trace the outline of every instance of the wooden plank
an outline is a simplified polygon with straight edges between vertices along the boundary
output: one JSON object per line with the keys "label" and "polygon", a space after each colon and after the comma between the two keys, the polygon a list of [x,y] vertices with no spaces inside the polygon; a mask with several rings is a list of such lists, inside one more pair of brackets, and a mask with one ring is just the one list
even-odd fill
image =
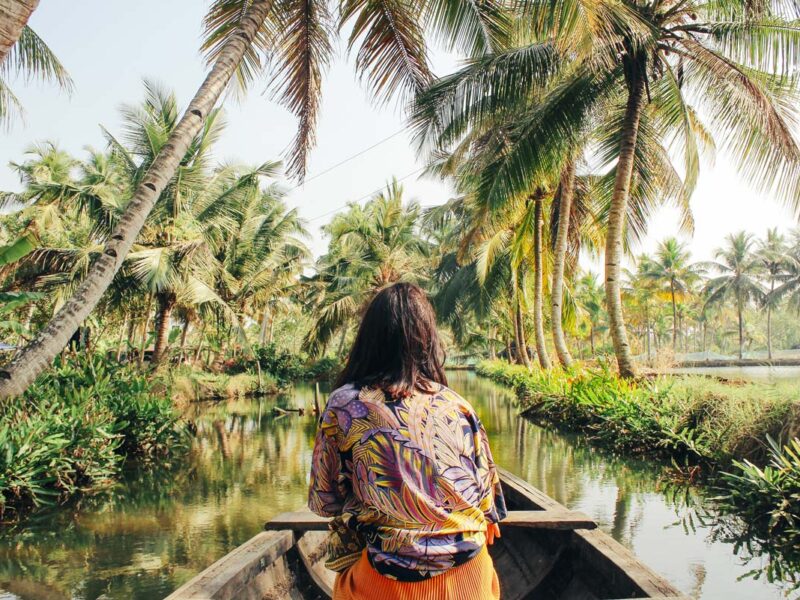
{"label": "wooden plank", "polygon": [[269,521],[265,523],[265,530],[287,530],[296,532],[315,531],[327,531],[330,519],[325,517],[321,517],[308,510],[297,511],[281,513]]}
{"label": "wooden plank", "polygon": [[543,529],[565,530],[584,529],[595,529],[598,525],[587,515],[578,511],[558,510],[526,510],[522,511],[509,511],[507,517],[500,522],[501,527],[517,527]]}
{"label": "wooden plank", "polygon": [[165,600],[230,600],[247,597],[244,593],[257,577],[285,554],[294,544],[294,536],[290,531],[282,532],[262,532],[220,559],[208,568],[167,597]]}
{"label": "wooden plank", "polygon": [[[596,529],[596,524],[590,517],[580,512],[560,508],[555,510],[540,510],[510,511],[505,519],[501,523],[501,527],[518,527],[567,530],[572,529]],[[315,531],[327,531],[330,519],[317,516],[309,510],[281,513],[265,524],[265,530],[288,530],[296,532]]]}

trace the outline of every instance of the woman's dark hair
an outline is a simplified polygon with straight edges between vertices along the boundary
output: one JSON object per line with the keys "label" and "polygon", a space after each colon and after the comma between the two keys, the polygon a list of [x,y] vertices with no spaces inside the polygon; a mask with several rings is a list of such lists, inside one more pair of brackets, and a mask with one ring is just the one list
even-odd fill
{"label": "woman's dark hair", "polygon": [[336,383],[336,387],[350,383],[380,387],[394,399],[411,396],[416,391],[431,392],[430,382],[448,385],[443,367],[445,355],[437,330],[434,311],[424,292],[419,286],[409,283],[397,283],[381,290],[370,303],[363,317],[345,366]]}

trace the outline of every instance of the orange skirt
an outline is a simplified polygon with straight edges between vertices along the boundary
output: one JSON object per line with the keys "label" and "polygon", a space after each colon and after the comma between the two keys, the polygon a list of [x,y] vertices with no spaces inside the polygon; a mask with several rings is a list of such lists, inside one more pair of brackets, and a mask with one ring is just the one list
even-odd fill
{"label": "orange skirt", "polygon": [[352,567],[337,575],[334,587],[333,600],[500,600],[499,581],[491,558],[485,545],[476,556],[467,562],[451,569],[440,575],[418,582],[402,582],[381,575],[370,564],[365,550],[360,558]]}

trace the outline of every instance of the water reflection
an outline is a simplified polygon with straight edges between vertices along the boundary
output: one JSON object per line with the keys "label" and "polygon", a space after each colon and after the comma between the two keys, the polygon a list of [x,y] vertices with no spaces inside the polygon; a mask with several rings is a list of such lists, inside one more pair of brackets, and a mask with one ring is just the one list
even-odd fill
{"label": "water reflection", "polygon": [[[280,511],[292,510],[304,501],[315,426],[313,415],[277,414],[273,410],[313,406],[313,389],[299,385],[289,397],[194,405],[187,417],[197,422],[197,438],[186,460],[149,473],[130,471],[124,484],[65,509],[41,513],[0,538],[0,599],[158,599],[260,530],[264,521]],[[587,445],[578,437],[551,432],[517,417],[514,397],[506,390],[465,372],[453,373],[451,385],[473,402],[489,433],[497,462],[529,481],[569,507],[591,514],[606,530],[685,591],[702,598],[781,598],[779,586],[752,580],[736,581],[751,569],[733,554],[733,544],[711,536],[712,528],[702,524],[684,529],[688,505],[662,493],[658,486],[660,469],[642,461],[612,457]]]}

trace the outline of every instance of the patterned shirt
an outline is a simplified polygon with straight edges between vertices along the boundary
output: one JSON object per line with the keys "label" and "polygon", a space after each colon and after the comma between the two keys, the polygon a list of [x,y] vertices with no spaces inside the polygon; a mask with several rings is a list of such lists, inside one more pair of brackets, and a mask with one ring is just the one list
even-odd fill
{"label": "patterned shirt", "polygon": [[381,574],[404,581],[415,581],[437,575],[474,557],[485,544],[488,523],[497,523],[506,515],[505,505],[485,430],[468,402],[447,387],[431,384],[436,391],[392,401],[382,390],[348,384],[332,392],[322,415],[315,445],[310,480],[309,509],[322,516],[336,517],[332,530],[345,528],[356,531],[365,542],[370,563]]}

